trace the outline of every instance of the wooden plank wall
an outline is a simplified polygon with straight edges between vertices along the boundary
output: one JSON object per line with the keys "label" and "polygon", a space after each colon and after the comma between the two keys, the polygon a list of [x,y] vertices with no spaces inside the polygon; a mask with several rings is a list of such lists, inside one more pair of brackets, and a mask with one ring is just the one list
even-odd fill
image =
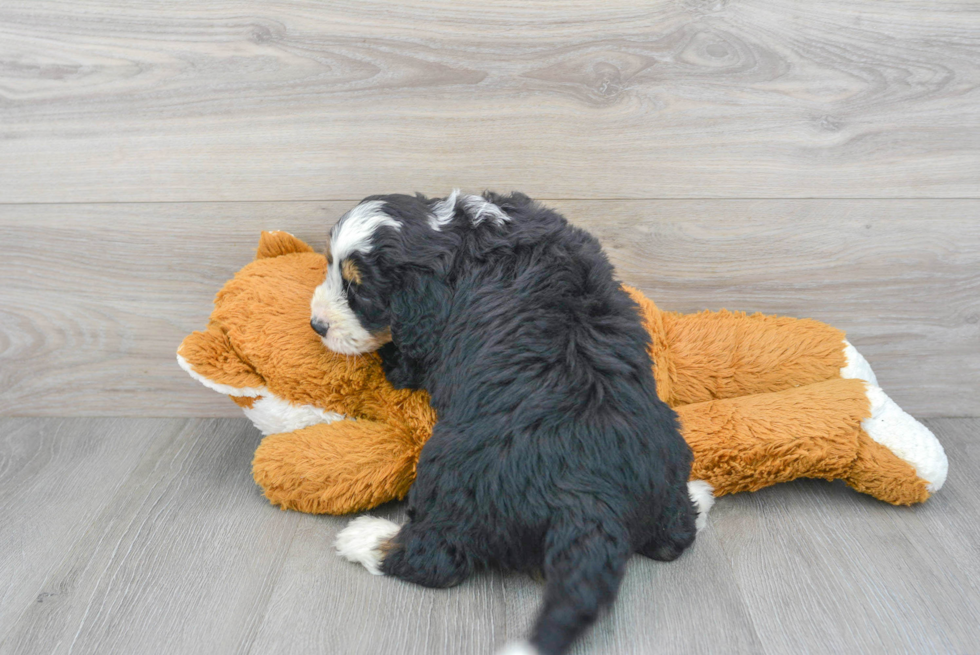
{"label": "wooden plank wall", "polygon": [[0,5],[0,415],[235,416],[236,406],[191,381],[173,362],[182,335],[205,324],[215,290],[250,257],[260,229],[284,229],[319,243],[338,215],[363,195],[377,192],[520,189],[554,204],[602,239],[622,276],[669,309],[736,308],[819,318],[846,329],[894,399],[918,416],[980,416],[980,9],[974,1],[688,0],[529,3],[440,0],[417,2],[267,0],[260,2],[7,1]]}

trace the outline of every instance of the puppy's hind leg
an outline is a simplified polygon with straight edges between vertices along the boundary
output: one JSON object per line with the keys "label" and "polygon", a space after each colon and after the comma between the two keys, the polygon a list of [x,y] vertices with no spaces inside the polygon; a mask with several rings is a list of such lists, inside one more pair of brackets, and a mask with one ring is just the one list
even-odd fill
{"label": "puppy's hind leg", "polygon": [[361,564],[371,573],[375,575],[383,574],[381,567],[392,538],[399,532],[401,526],[389,520],[370,516],[361,516],[349,522],[347,526],[338,535],[334,544],[338,555],[352,562]]}
{"label": "puppy's hind leg", "polygon": [[338,536],[335,544],[338,554],[352,562],[361,563],[370,573],[389,575],[428,587],[450,587],[462,582],[470,573],[472,566],[464,548],[449,541],[444,533],[423,522],[409,522],[401,526],[385,519],[363,516],[352,521]]}
{"label": "puppy's hind leg", "polygon": [[710,494],[711,486],[702,481],[692,481],[674,493],[664,505],[654,536],[636,551],[643,555],[661,561],[672,561],[694,542],[697,531],[703,527],[707,512],[713,502],[713,498]]}
{"label": "puppy's hind leg", "polygon": [[614,519],[598,518],[594,520],[562,521],[552,526],[547,537],[543,571],[546,579],[544,603],[532,632],[529,644],[513,644],[505,652],[559,655],[566,652],[574,640],[596,620],[600,610],[612,603],[618,590],[630,552],[627,529]]}

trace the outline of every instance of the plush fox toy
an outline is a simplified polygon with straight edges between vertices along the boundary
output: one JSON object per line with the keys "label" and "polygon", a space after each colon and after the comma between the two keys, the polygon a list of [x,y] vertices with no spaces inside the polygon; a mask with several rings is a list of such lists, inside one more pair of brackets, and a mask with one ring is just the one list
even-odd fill
{"label": "plush fox toy", "polygon": [[[946,478],[947,460],[941,444],[929,430],[898,407],[877,385],[871,368],[840,331],[817,321],[723,311],[689,315],[661,311],[639,291],[628,288],[651,335],[650,352],[659,396],[678,413],[683,435],[694,452],[693,477],[707,496],[749,491],[802,477],[843,480],[852,488],[894,505],[920,503],[940,489]],[[306,244],[285,232],[262,232],[256,260],[244,267],[217,295],[207,330],[189,335],[178,348],[177,361],[193,378],[234,400],[265,436],[252,462],[254,478],[274,505],[304,512],[338,514],[362,511],[405,496],[414,478],[416,462],[437,418],[424,391],[394,390],[386,381],[377,355],[345,356],[328,351],[309,325],[310,301],[315,287],[324,280],[326,260]]]}

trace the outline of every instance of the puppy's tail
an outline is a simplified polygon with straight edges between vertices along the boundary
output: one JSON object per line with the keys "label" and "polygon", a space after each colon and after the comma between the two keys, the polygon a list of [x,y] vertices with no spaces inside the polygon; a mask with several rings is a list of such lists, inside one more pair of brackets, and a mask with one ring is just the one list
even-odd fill
{"label": "puppy's tail", "polygon": [[543,570],[546,580],[544,602],[528,642],[511,644],[500,653],[508,655],[560,655],[568,650],[574,640],[596,620],[601,609],[611,604],[616,596],[630,552],[627,532],[600,520],[574,521],[575,525],[553,526],[549,533]]}

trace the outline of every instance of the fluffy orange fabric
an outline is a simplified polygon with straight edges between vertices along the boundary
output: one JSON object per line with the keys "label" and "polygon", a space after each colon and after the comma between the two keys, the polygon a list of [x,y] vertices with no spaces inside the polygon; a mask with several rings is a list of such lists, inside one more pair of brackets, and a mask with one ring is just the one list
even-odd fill
{"label": "fluffy orange fabric", "polygon": [[[286,232],[262,233],[256,261],[244,267],[218,294],[207,331],[190,334],[177,350],[189,370],[205,383],[231,395],[246,412],[260,412],[263,397],[276,399],[276,410],[288,415],[290,407],[308,417],[310,407],[344,416],[340,421],[320,422],[266,437],[256,451],[252,473],[271,503],[304,512],[336,514],[361,511],[405,496],[414,478],[416,460],[437,419],[425,393],[391,389],[375,355],[348,357],[327,351],[309,325],[309,306],[314,288],[324,279],[325,258]],[[845,363],[843,333],[818,321],[720,311],[686,315],[661,311],[637,290],[628,288],[652,337],[650,348],[659,395],[679,413],[683,434],[696,456],[691,477],[712,483],[716,495],[752,490],[801,477],[843,479],[853,488],[890,503],[907,504],[924,501],[930,494],[912,466],[873,440],[860,427],[871,412],[863,381],[840,378]]]}

